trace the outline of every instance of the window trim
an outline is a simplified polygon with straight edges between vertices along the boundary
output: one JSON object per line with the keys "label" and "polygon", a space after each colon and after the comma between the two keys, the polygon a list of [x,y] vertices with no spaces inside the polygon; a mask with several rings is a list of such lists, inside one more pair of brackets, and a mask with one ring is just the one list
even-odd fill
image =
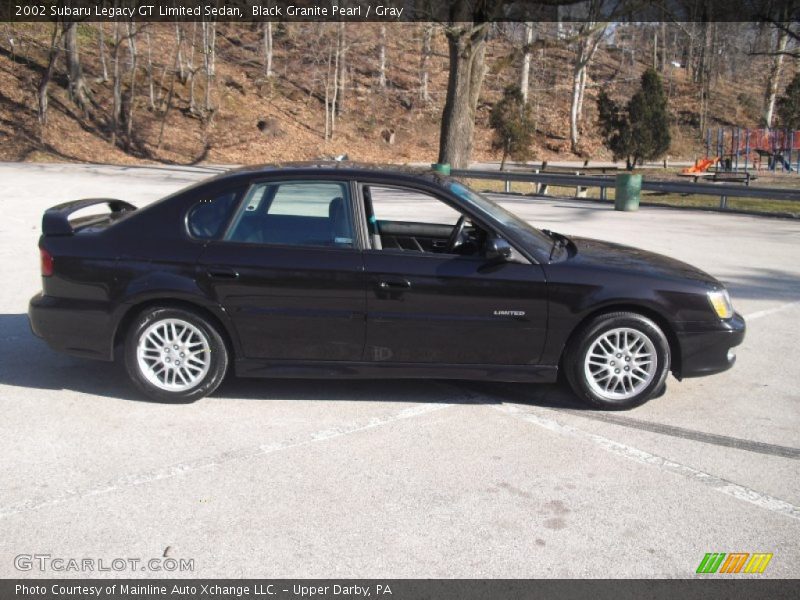
{"label": "window trim", "polygon": [[[357,231],[358,227],[352,199],[352,179],[322,177],[318,178],[311,177],[298,179],[296,175],[283,178],[273,178],[269,177],[254,179],[245,187],[239,200],[239,205],[230,220],[221,236],[216,239],[219,243],[244,245],[250,247],[297,249],[336,250],[341,251],[359,251],[363,250]],[[348,206],[353,234],[353,242],[351,246],[326,246],[314,244],[293,244],[250,242],[227,239],[238,222],[246,207],[244,200],[253,188],[262,184],[278,186],[292,183],[302,184],[329,183],[339,185],[343,188],[347,197],[343,198]],[[273,194],[269,207],[271,207],[275,194]]]}

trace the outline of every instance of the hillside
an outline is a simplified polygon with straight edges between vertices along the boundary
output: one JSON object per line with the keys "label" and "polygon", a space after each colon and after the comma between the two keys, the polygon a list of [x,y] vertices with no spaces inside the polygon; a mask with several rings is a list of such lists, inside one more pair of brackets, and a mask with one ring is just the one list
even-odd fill
{"label": "hillside", "polygon": [[[333,24],[297,23],[279,25],[274,28],[273,78],[264,76],[261,27],[219,23],[216,29],[215,74],[210,92],[214,113],[204,114],[189,109],[190,83],[175,77],[175,24],[150,23],[138,32],[133,127],[131,144],[112,143],[109,121],[113,96],[112,81],[103,77],[99,47],[99,24],[78,25],[81,59],[94,102],[86,115],[69,99],[63,53],[58,62],[50,90],[48,121],[40,140],[36,90],[46,67],[52,24],[7,24],[0,31],[0,160],[63,160],[127,164],[139,162],[191,163],[202,162],[229,164],[308,159],[345,153],[352,159],[391,162],[435,161],[438,150],[439,123],[447,82],[447,44],[441,32],[434,33],[430,63],[430,103],[419,98],[419,67],[423,24],[386,25],[386,88],[378,86],[378,46],[380,23],[348,24],[346,29],[347,61],[345,95],[333,138],[325,140],[324,88]],[[532,159],[609,159],[597,135],[595,100],[600,85],[625,98],[636,88],[641,72],[653,61],[644,51],[635,55],[643,60],[632,60],[612,46],[601,46],[590,68],[586,94],[580,157],[569,152],[568,133],[572,49],[557,43],[535,51],[531,71],[531,101],[537,116],[537,134]],[[762,109],[764,58],[751,60],[735,79],[717,78],[709,105],[709,124],[755,127]],[[492,148],[487,116],[505,85],[519,81],[520,48],[503,35],[494,34],[487,47],[487,71],[479,104],[473,160],[497,160]],[[692,159],[703,152],[699,132],[698,85],[689,81],[686,69],[667,66],[664,77],[673,119],[671,159]],[[121,41],[119,54],[124,102],[131,82],[129,45]],[[194,50],[195,98],[199,104],[205,96],[202,55]],[[112,24],[104,24],[106,71],[112,70]],[[199,24],[182,24],[186,40],[199,37]],[[394,130],[394,144],[386,143],[386,130]],[[155,107],[149,107],[151,82]],[[781,80],[789,81],[791,65]]]}

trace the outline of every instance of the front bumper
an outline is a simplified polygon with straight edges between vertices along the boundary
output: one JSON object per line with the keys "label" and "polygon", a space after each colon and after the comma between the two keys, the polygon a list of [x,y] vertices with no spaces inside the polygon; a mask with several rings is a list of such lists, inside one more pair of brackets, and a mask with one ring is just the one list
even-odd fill
{"label": "front bumper", "polygon": [[99,303],[45,296],[40,293],[30,299],[28,314],[31,330],[38,337],[42,338],[54,350],[82,357],[113,361],[113,328],[107,308]]}
{"label": "front bumper", "polygon": [[675,374],[678,379],[715,374],[726,370],[732,367],[737,359],[731,349],[741,344],[745,336],[746,326],[744,318],[736,312],[730,319],[713,323],[706,326],[695,324],[683,331],[676,331],[676,335],[680,349],[680,364],[676,365]]}

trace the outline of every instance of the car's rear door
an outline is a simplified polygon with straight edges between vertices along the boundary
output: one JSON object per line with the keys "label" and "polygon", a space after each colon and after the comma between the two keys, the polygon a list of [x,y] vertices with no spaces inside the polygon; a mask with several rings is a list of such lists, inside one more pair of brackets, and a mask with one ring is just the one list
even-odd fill
{"label": "car's rear door", "polygon": [[[540,266],[526,262],[499,262],[487,260],[481,252],[468,255],[447,254],[441,251],[460,214],[431,192],[415,189],[364,184],[359,187],[362,204],[368,197],[372,206],[365,207],[365,218],[376,226],[368,227],[370,246],[363,254],[367,281],[367,323],[366,360],[411,363],[530,365],[538,362],[545,340],[547,317],[547,304],[544,274]],[[395,226],[400,219],[406,224],[404,232]],[[388,222],[389,231],[378,229]],[[398,236],[400,248],[391,239]]]}
{"label": "car's rear door", "polygon": [[231,315],[245,358],[283,360],[360,360],[363,352],[365,329],[365,301],[362,254],[358,249],[354,232],[350,184],[344,180],[286,180],[254,183],[249,189],[222,239],[209,244],[199,260],[198,278]]}

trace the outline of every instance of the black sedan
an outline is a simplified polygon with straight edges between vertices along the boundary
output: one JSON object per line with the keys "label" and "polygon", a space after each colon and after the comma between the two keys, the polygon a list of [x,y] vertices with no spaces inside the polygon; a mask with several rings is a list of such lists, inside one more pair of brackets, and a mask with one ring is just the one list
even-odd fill
{"label": "black sedan", "polygon": [[29,302],[31,328],[53,348],[80,356],[110,361],[121,355],[132,381],[144,393],[157,399],[192,400],[214,392],[230,368],[243,377],[446,378],[552,383],[561,371],[579,397],[598,407],[616,409],[634,406],[661,392],[670,370],[678,379],[722,372],[735,363],[733,348],[742,342],[746,324],[732,309],[727,291],[715,278],[687,264],[630,247],[537,229],[456,180],[431,172],[345,163],[299,163],[238,169],[190,187],[139,210],[124,201],[108,199],[81,200],[55,206],[44,213],[40,245],[43,291]]}

